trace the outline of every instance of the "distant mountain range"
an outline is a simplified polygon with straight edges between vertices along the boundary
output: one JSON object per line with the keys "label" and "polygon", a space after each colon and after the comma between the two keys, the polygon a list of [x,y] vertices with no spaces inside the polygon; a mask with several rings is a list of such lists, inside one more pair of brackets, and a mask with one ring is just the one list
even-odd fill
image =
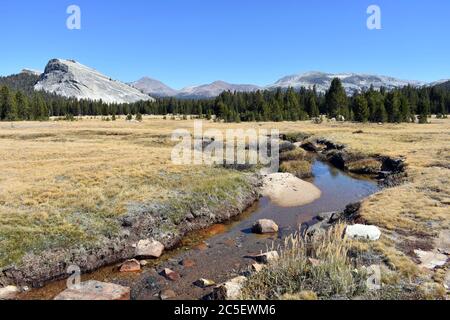
{"label": "distant mountain range", "polygon": [[217,96],[224,91],[250,92],[263,89],[274,89],[279,88],[286,89],[291,87],[295,89],[299,89],[303,87],[311,89],[315,86],[317,91],[323,93],[330,88],[331,81],[335,78],[340,78],[347,93],[351,95],[355,92],[360,92],[368,89],[372,86],[376,89],[384,87],[388,90],[409,85],[416,86],[421,86],[426,84],[422,82],[411,80],[401,80],[392,77],[373,75],[350,73],[335,74],[318,72],[310,72],[302,74],[287,76],[270,85],[263,87],[253,85],[231,84],[221,81],[217,81],[210,84],[188,87],[178,91],[166,85],[159,81],[145,77],[133,83],[132,85],[148,94],[159,97],[165,97],[172,96],[180,98],[212,98]]}
{"label": "distant mountain range", "polygon": [[302,74],[288,76],[279,80],[273,85],[269,86],[270,89],[281,88],[287,88],[291,87],[297,89],[304,87],[311,90],[315,85],[318,92],[326,92],[329,88],[331,83],[334,78],[339,78],[342,82],[347,94],[351,95],[355,92],[360,92],[368,89],[372,86],[376,89],[383,87],[389,90],[409,85],[416,86],[421,86],[426,84],[422,82],[411,80],[402,80],[391,77],[365,74],[349,73],[336,74],[317,72],[310,72]]}
{"label": "distant mountain range", "polygon": [[224,91],[251,92],[258,90],[273,90],[279,88],[286,89],[291,87],[297,89],[304,87],[310,89],[315,87],[318,92],[327,92],[333,78],[340,78],[348,95],[368,89],[372,86],[376,89],[384,87],[388,90],[408,85],[417,86],[438,86],[450,89],[450,80],[444,80],[428,83],[411,80],[402,80],[391,77],[366,74],[350,73],[337,74],[318,72],[311,72],[283,77],[273,84],[262,87],[249,84],[232,84],[222,81],[216,81],[210,84],[187,87],[180,90],[173,89],[160,81],[148,77],[144,77],[137,81],[127,84],[112,79],[89,67],[83,65],[73,60],[51,59],[46,67],[44,73],[28,69],[23,69],[21,74],[7,77],[0,77],[0,84],[7,84],[14,88],[25,86],[24,91],[40,90],[66,97],[74,97],[80,99],[102,100],[108,103],[128,103],[143,100],[152,100],[156,97],[173,97],[185,99],[194,99],[215,98]]}

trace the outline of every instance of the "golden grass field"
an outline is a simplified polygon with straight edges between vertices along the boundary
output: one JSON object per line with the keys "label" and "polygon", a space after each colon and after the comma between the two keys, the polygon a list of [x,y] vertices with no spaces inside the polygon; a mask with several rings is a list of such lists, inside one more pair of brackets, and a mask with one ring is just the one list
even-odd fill
{"label": "golden grass field", "polygon": [[[123,117],[114,122],[88,119],[72,122],[64,121],[0,123],[0,267],[19,261],[26,252],[43,250],[83,242],[95,241],[98,234],[115,233],[112,219],[126,212],[126,205],[131,202],[163,201],[206,188],[218,192],[225,190],[220,186],[238,183],[239,174],[229,170],[199,166],[180,167],[172,164],[170,158],[173,145],[169,137],[174,129],[185,128],[193,131],[193,121],[171,120],[145,117],[143,122],[126,122]],[[384,190],[363,202],[362,216],[369,223],[377,225],[383,229],[383,239],[371,248],[383,254],[389,266],[401,275],[411,278],[420,273],[411,251],[419,247],[449,249],[450,195],[450,119],[433,119],[430,124],[387,124],[383,125],[327,122],[318,125],[310,122],[256,123],[229,124],[205,122],[204,128],[277,128],[284,132],[305,132],[346,144],[356,152],[404,157],[408,165],[408,182],[401,186]],[[355,134],[358,129],[364,133]]]}

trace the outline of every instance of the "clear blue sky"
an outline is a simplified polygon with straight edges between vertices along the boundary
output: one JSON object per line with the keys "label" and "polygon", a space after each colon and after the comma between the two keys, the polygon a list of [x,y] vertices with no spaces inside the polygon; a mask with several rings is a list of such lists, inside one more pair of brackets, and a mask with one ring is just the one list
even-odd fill
{"label": "clear blue sky", "polygon": [[[146,75],[161,80],[174,88],[220,80],[236,83],[270,84],[286,75],[313,70],[329,72],[360,72],[382,74],[408,79],[431,81],[450,77],[450,0],[314,0],[127,0],[57,0],[7,0],[0,3],[0,28],[2,32],[0,52],[0,75],[16,73],[25,67],[43,70],[48,60],[55,57],[75,59],[119,80],[132,81]],[[82,13],[82,30],[69,31],[66,27],[66,8],[72,4],[80,5]],[[369,31],[366,27],[366,9],[371,4],[380,5],[382,12],[382,30]]]}

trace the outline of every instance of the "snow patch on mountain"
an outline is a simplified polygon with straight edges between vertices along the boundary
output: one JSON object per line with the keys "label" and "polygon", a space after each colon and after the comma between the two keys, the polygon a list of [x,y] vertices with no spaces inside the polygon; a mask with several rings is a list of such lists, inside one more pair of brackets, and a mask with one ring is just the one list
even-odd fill
{"label": "snow patch on mountain", "polygon": [[21,70],[22,75],[23,74],[25,74],[39,76],[43,73],[41,71],[30,69],[25,69],[27,68]]}
{"label": "snow patch on mountain", "polygon": [[317,72],[306,72],[308,73],[287,76],[279,80],[274,84],[268,87],[269,89],[282,88],[287,88],[291,87],[297,89],[304,87],[311,90],[315,85],[318,92],[326,92],[329,88],[333,79],[338,77],[341,81],[348,95],[359,92],[369,89],[372,85],[376,90],[384,87],[389,90],[409,85],[416,86],[421,86],[425,84],[419,81],[402,80],[391,77],[374,75],[351,73],[342,73],[336,74]]}

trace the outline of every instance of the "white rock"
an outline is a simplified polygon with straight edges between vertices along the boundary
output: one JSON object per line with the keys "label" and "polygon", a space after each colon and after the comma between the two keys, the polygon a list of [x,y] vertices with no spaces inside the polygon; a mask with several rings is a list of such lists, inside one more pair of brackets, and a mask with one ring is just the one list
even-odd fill
{"label": "white rock", "polygon": [[381,236],[381,232],[379,228],[375,226],[358,224],[354,224],[356,225],[347,226],[346,231],[345,233],[348,238],[353,239],[359,239],[375,241],[379,240]]}
{"label": "white rock", "polygon": [[136,246],[135,254],[137,257],[150,258],[159,258],[162,254],[164,250],[164,245],[160,243],[160,242],[153,239],[146,239],[138,242]]}
{"label": "white rock", "polygon": [[254,263],[253,265],[252,263],[252,268],[254,272],[258,273],[262,271],[266,266],[263,264],[258,263]]}
{"label": "white rock", "polygon": [[421,266],[428,269],[433,269],[439,266],[444,266],[447,262],[447,256],[443,254],[439,253],[432,252],[430,251],[414,250],[415,253],[418,257],[421,262]]}
{"label": "white rock", "polygon": [[255,258],[258,262],[266,264],[276,261],[279,259],[279,255],[277,251],[272,251],[268,252],[255,256]]}
{"label": "white rock", "polygon": [[279,229],[278,225],[272,220],[266,219],[260,219],[253,225],[252,230],[255,233],[263,234],[268,233],[276,233],[280,230]]}
{"label": "white rock", "polygon": [[195,286],[196,285],[202,288],[205,288],[213,286],[216,284],[214,281],[207,279],[201,278],[195,282]]}
{"label": "white rock", "polygon": [[0,288],[0,300],[9,300],[14,299],[17,294],[19,293],[19,289],[15,286],[6,286],[8,287]]}
{"label": "white rock", "polygon": [[243,286],[247,280],[247,278],[243,276],[238,277],[234,278],[229,281],[219,285],[214,288],[213,295],[214,300],[236,300],[240,297],[242,290]]}

